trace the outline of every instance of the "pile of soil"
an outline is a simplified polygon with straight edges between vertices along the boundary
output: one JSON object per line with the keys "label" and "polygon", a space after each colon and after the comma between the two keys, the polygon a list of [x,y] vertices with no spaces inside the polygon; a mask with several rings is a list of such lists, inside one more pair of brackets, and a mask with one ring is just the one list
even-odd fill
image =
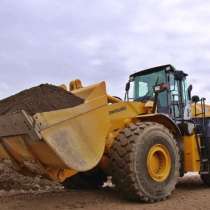
{"label": "pile of soil", "polygon": [[63,188],[59,183],[45,179],[40,176],[32,177],[24,176],[17,172],[12,168],[12,164],[10,161],[6,160],[1,162],[0,163],[0,196],[6,194],[12,194],[23,193],[32,192],[30,193],[43,192],[61,191],[64,189]]}
{"label": "pile of soil", "polygon": [[73,107],[81,104],[85,101],[84,100],[63,89],[63,88],[48,84],[42,84],[42,85],[25,90],[17,94],[2,100],[0,100],[0,115],[4,115],[10,113],[18,112],[22,110],[25,110],[28,114],[33,115],[37,113],[46,112],[61,109]]}

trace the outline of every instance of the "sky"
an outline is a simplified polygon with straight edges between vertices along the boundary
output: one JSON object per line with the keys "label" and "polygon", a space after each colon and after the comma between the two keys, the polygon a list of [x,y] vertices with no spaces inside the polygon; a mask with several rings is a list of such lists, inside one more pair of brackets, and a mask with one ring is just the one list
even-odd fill
{"label": "sky", "polygon": [[210,1],[191,0],[118,0],[0,0],[0,99],[30,87],[43,83],[62,84],[78,77],[86,85],[106,80],[108,92],[112,95],[123,96],[125,84],[130,74],[143,69],[170,63],[178,69],[188,73],[190,82],[194,85],[193,93],[205,96],[210,103]]}

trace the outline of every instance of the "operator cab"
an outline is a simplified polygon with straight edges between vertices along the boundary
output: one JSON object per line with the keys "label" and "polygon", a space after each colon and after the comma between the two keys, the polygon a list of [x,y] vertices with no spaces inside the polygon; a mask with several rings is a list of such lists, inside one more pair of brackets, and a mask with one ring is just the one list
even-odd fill
{"label": "operator cab", "polygon": [[133,87],[133,93],[131,98],[129,96],[130,94],[127,95],[128,99],[136,101],[140,101],[145,103],[148,101],[152,101],[156,104],[158,113],[163,113],[168,115],[176,121],[187,120],[191,118],[191,110],[190,106],[192,85],[189,86],[186,78],[188,75],[182,71],[178,71],[171,65],[164,65],[144,70],[130,75],[129,83],[129,87],[131,83]]}

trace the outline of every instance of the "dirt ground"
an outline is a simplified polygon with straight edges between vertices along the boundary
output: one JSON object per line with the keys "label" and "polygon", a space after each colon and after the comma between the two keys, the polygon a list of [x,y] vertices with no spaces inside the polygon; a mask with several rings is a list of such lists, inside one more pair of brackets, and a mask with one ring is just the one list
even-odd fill
{"label": "dirt ground", "polygon": [[174,209],[184,210],[188,209],[192,210],[205,209],[210,209],[210,189],[209,189],[203,185],[198,175],[193,175],[191,174],[181,179],[180,180],[176,190],[170,199],[159,203],[151,204],[133,203],[127,201],[120,197],[118,193],[113,189],[109,189],[90,191],[83,191],[85,190],[77,191],[74,190],[70,191],[66,191],[57,183],[46,180],[40,177],[25,177],[12,170],[11,168],[0,162],[0,210],[59,210],[77,209],[98,210],[110,210],[108,209],[117,210],[165,210]]}

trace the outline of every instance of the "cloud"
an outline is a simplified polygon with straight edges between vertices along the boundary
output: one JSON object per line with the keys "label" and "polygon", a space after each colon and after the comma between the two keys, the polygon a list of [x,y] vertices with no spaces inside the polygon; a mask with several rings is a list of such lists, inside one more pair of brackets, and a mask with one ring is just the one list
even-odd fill
{"label": "cloud", "polygon": [[210,102],[210,94],[208,90],[208,79],[210,75],[210,50],[209,46],[210,38],[210,16],[209,12],[210,2],[197,0],[163,0],[158,2],[154,0],[143,1],[143,0],[124,1],[118,0],[87,0],[65,0],[61,1],[51,0],[30,0],[10,1],[2,0],[0,10],[0,23],[1,27],[0,40],[0,82],[8,86],[0,91],[0,99],[20,90],[41,83],[46,82],[59,84],[77,78],[83,79],[86,85],[102,80],[106,80],[110,94],[123,96],[125,83],[132,72],[162,64],[171,63],[179,69],[185,70],[190,76],[190,80],[195,86],[194,90],[196,94],[205,95]]}

